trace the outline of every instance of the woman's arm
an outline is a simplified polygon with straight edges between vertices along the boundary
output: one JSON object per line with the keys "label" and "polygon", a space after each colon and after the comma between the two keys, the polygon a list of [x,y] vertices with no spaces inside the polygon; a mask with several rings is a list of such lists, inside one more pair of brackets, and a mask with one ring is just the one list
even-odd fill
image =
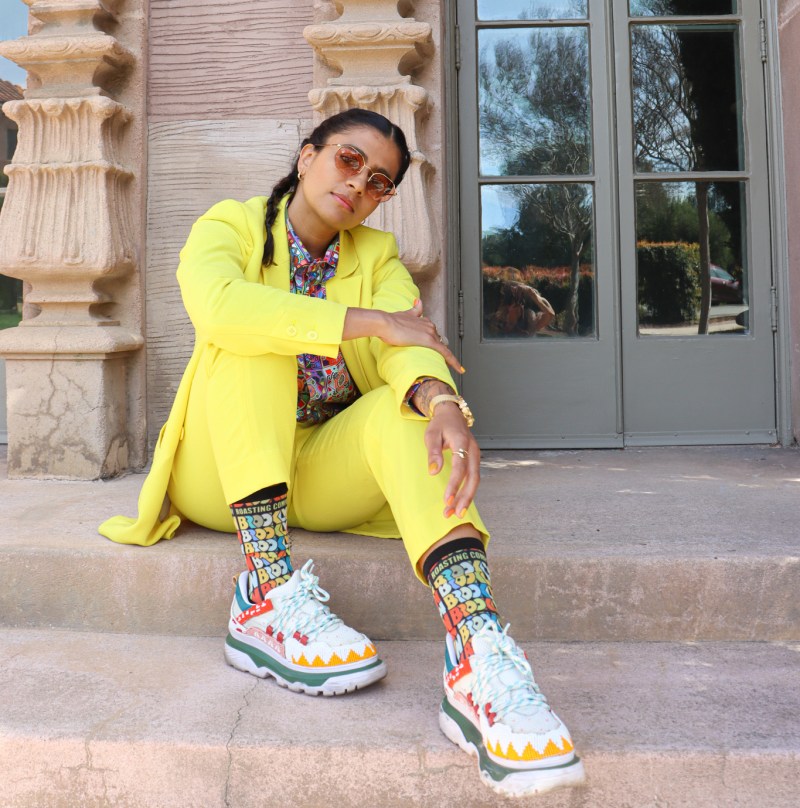
{"label": "woman's arm", "polygon": [[200,337],[236,354],[252,356],[270,352],[287,355],[310,353],[333,357],[338,354],[347,307],[337,302],[300,295],[252,281],[260,272],[261,244],[252,244],[251,213],[243,203],[227,200],[214,206],[196,222],[182,251],[177,274],[185,307]]}
{"label": "woman's arm", "polygon": [[433,322],[423,316],[422,301],[416,300],[410,309],[395,312],[349,307],[345,317],[343,331],[343,340],[364,337],[377,337],[388,345],[399,347],[413,346],[430,348],[440,354],[455,371],[462,373],[465,371],[456,357],[443,342]]}

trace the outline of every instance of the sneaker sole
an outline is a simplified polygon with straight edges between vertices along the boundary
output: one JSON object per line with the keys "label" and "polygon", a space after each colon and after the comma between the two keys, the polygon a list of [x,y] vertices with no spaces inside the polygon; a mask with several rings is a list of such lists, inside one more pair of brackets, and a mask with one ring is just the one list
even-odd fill
{"label": "sneaker sole", "polygon": [[302,692],[309,695],[335,696],[362,689],[378,681],[386,676],[387,670],[386,665],[379,659],[364,667],[354,670],[313,673],[300,673],[282,665],[274,659],[243,643],[228,635],[226,639],[224,653],[227,663],[238,670],[249,673],[260,678],[273,677],[279,685],[296,692]]}
{"label": "sneaker sole", "polygon": [[557,788],[579,785],[585,781],[585,773],[582,761],[576,755],[571,761],[557,766],[523,770],[507,768],[497,763],[488,756],[479,731],[473,724],[450,705],[445,697],[440,708],[439,717],[440,729],[448,739],[470,755],[478,758],[479,773],[482,781],[500,795],[515,797],[528,796],[547,792]]}

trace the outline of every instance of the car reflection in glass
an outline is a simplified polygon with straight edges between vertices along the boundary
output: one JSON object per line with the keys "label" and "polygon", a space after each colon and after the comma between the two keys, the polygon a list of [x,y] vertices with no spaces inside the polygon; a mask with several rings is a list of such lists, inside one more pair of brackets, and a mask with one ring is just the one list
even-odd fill
{"label": "car reflection in glass", "polygon": [[714,264],[710,264],[711,284],[711,300],[712,304],[721,303],[742,303],[743,297],[741,283],[737,280],[728,272],[724,269]]}

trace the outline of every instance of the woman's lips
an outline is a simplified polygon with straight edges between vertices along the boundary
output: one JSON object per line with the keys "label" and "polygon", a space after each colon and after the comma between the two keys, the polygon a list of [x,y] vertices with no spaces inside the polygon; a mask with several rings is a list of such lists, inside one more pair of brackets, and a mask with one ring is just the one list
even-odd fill
{"label": "woman's lips", "polygon": [[354,207],[350,201],[345,197],[334,192],[333,195],[340,203],[344,207],[350,212],[354,212]]}

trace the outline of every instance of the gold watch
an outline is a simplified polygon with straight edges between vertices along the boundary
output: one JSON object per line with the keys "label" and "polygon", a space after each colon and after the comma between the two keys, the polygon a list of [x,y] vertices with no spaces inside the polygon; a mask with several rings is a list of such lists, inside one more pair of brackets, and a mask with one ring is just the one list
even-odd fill
{"label": "gold watch", "polygon": [[429,417],[433,418],[435,407],[440,403],[447,401],[456,403],[460,410],[469,428],[473,426],[475,419],[466,401],[460,396],[449,394],[440,394],[432,397],[429,407]]}

